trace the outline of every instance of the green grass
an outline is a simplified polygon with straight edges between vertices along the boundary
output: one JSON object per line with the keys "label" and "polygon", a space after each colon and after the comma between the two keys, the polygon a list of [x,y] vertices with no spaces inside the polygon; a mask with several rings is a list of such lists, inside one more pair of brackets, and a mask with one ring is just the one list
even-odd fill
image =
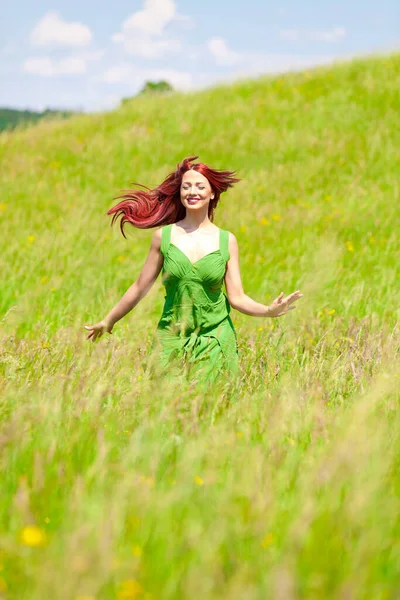
{"label": "green grass", "polygon": [[[136,599],[278,600],[319,599],[396,600],[400,593],[400,496],[399,335],[400,297],[399,156],[400,54],[350,62],[305,72],[238,82],[189,95],[134,99],[115,112],[73,118],[0,135],[2,254],[0,384],[2,388],[0,434],[0,598],[21,600]],[[268,303],[281,292],[303,291],[297,310],[279,319],[252,318],[231,310],[239,341],[241,377],[238,396],[232,397],[225,381],[203,398],[193,384],[162,388],[151,375],[149,350],[165,294],[159,279],[139,305],[96,344],[87,341],[84,326],[103,317],[137,277],[148,252],[152,231],[131,230],[126,241],[105,214],[118,192],[134,180],[155,187],[183,157],[193,153],[215,168],[235,169],[243,181],[221,197],[214,222],[238,237],[244,291],[258,302]]]}

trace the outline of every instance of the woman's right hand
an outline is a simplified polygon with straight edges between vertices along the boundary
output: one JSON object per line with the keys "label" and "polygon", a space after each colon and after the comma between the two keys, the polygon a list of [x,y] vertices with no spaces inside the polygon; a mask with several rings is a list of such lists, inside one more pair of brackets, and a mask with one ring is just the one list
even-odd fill
{"label": "woman's right hand", "polygon": [[90,331],[89,335],[86,338],[88,341],[91,337],[93,342],[104,333],[108,333],[112,334],[113,325],[104,319],[94,325],[90,326],[85,325],[85,328]]}

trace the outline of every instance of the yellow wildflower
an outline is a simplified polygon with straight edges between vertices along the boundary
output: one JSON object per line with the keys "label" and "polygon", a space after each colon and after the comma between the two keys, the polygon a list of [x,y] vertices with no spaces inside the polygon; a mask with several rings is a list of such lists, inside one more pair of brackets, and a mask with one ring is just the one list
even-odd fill
{"label": "yellow wildflower", "polygon": [[28,241],[29,243],[33,243],[34,239],[35,241],[35,236],[33,235],[29,235],[28,237]]}
{"label": "yellow wildflower", "polygon": [[274,541],[274,537],[272,533],[268,533],[262,541],[261,544],[262,547],[265,548],[269,547],[273,542]]}
{"label": "yellow wildflower", "polygon": [[24,545],[34,547],[43,546],[46,542],[46,536],[45,532],[36,526],[27,526],[22,530],[21,535],[21,541]]}
{"label": "yellow wildflower", "polygon": [[200,486],[203,485],[204,482],[202,478],[198,476],[197,475],[194,479],[195,483]]}
{"label": "yellow wildflower", "polygon": [[281,216],[277,214],[273,214],[272,217],[273,220],[277,221],[281,220]]}
{"label": "yellow wildflower", "polygon": [[347,249],[349,252],[353,252],[354,251],[354,247],[351,241],[347,241],[346,244]]}
{"label": "yellow wildflower", "polygon": [[42,282],[40,283],[46,283],[48,280],[48,276],[43,276],[40,281]]}
{"label": "yellow wildflower", "polygon": [[259,222],[260,222],[261,225],[270,225],[270,221],[264,217],[262,217]]}
{"label": "yellow wildflower", "polygon": [[117,596],[118,600],[136,600],[143,591],[142,586],[136,580],[132,579],[133,580],[127,580],[121,583],[120,589]]}
{"label": "yellow wildflower", "polygon": [[142,554],[142,548],[138,545],[134,545],[132,549],[132,554],[137,557],[140,557]]}

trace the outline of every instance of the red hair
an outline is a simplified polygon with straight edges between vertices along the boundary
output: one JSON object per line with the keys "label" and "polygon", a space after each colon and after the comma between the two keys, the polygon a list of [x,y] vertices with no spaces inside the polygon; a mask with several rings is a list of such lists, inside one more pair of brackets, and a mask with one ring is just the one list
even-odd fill
{"label": "red hair", "polygon": [[199,156],[186,157],[182,162],[177,164],[176,170],[168,175],[164,181],[155,189],[151,189],[141,184],[131,183],[131,185],[137,185],[149,191],[137,190],[126,190],[114,199],[123,198],[117,205],[107,211],[107,215],[113,215],[111,225],[121,216],[120,227],[121,232],[124,237],[124,224],[128,222],[137,228],[146,229],[169,224],[177,222],[185,217],[186,211],[180,200],[180,190],[183,174],[191,168],[207,178],[214,194],[214,199],[210,200],[208,215],[213,222],[214,211],[219,200],[221,194],[241,180],[234,177],[235,171],[218,171],[203,163],[193,163]]}

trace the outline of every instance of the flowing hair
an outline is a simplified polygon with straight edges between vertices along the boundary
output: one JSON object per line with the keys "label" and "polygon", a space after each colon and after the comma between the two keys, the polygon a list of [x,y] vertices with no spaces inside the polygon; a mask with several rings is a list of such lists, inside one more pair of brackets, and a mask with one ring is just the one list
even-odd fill
{"label": "flowing hair", "polygon": [[178,163],[175,171],[170,173],[160,185],[153,189],[138,183],[133,183],[129,185],[137,185],[148,190],[122,190],[121,194],[113,199],[124,199],[107,211],[107,215],[112,215],[111,227],[121,215],[120,228],[122,235],[126,238],[123,225],[127,222],[140,229],[147,229],[177,222],[185,217],[186,211],[180,200],[180,190],[182,178],[185,172],[192,169],[198,172],[208,179],[215,197],[210,200],[208,213],[209,219],[213,221],[215,209],[218,203],[221,194],[241,180],[234,177],[235,171],[216,170],[203,163],[193,163],[199,156],[191,156]]}

